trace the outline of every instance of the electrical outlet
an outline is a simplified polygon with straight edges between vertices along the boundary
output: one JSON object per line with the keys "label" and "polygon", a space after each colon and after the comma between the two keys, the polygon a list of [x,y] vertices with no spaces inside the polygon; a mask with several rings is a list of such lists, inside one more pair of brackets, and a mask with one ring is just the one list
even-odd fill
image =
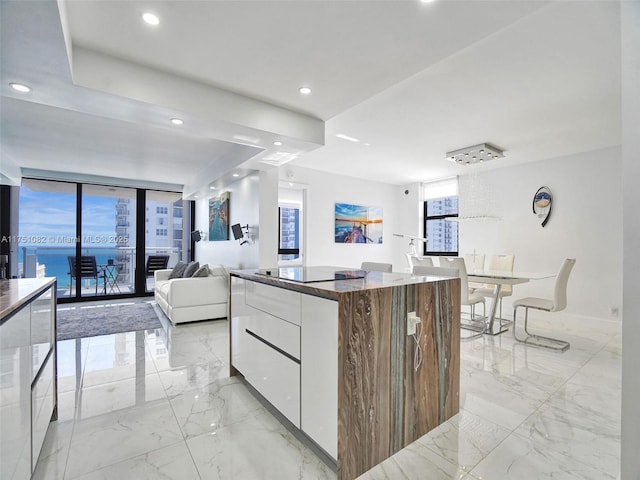
{"label": "electrical outlet", "polygon": [[409,312],[407,315],[407,335],[412,335],[416,334],[416,325],[421,322],[421,320],[417,315],[416,317],[416,312]]}
{"label": "electrical outlet", "polygon": [[610,316],[614,317],[618,317],[619,313],[619,310],[617,306],[611,306],[610,309]]}

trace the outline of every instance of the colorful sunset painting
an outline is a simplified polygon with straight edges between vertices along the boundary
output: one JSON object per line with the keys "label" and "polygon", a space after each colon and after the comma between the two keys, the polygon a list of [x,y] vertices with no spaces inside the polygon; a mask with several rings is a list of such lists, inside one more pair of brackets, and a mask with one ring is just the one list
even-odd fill
{"label": "colorful sunset painting", "polygon": [[383,240],[383,222],[382,207],[376,207],[355,205],[343,203],[335,203],[335,243],[370,243],[381,244]]}

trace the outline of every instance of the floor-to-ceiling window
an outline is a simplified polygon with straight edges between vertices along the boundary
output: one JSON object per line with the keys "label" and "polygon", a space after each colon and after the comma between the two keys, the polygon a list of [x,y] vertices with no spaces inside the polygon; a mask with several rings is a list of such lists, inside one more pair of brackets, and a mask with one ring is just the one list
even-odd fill
{"label": "floor-to-ceiling window", "polygon": [[[81,261],[84,261],[81,296],[114,295],[135,292],[136,228],[136,190],[131,188],[82,184]],[[95,267],[96,279],[91,279],[91,271]]]}
{"label": "floor-to-ceiling window", "polygon": [[18,253],[18,262],[17,275],[22,278],[47,277],[57,277],[58,297],[70,297],[72,279],[68,257],[76,255],[77,231],[76,227],[77,205],[77,186],[73,183],[24,179],[19,193],[18,224],[18,234],[14,240]]}
{"label": "floor-to-ceiling window", "polygon": [[75,300],[100,297],[141,295],[149,292],[154,283],[141,266],[152,255],[166,256],[168,268],[190,255],[188,234],[191,230],[190,202],[184,202],[179,193],[111,186],[24,178],[18,200],[18,233],[16,240],[18,251],[18,276],[24,278],[50,276],[58,277],[58,298]]}
{"label": "floor-to-ceiling window", "polygon": [[[190,227],[189,203],[182,200],[181,194],[172,192],[150,191],[146,191],[145,221],[145,264],[149,266],[149,257],[166,257],[167,267],[172,267],[180,260],[188,260],[186,247],[189,245],[191,228]],[[145,268],[146,282],[146,289],[152,289],[154,280],[152,273],[149,268]]]}

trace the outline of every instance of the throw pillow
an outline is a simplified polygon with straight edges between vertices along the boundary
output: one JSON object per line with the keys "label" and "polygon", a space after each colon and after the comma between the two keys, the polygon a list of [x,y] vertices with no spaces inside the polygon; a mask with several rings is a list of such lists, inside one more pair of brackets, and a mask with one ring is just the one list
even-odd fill
{"label": "throw pillow", "polygon": [[207,266],[208,265],[204,265],[199,268],[193,273],[192,278],[201,277],[208,277],[209,275],[209,270]]}
{"label": "throw pillow", "polygon": [[186,268],[187,268],[187,264],[181,261],[179,261],[170,273],[168,278],[171,279],[178,278],[182,278],[183,275]]}
{"label": "throw pillow", "polygon": [[195,261],[196,262],[190,262],[186,267],[183,274],[183,278],[189,278],[198,270],[199,266],[199,262]]}
{"label": "throw pillow", "polygon": [[213,276],[219,276],[228,277],[228,274],[229,275],[227,270],[224,266],[220,265],[209,265],[210,274]]}

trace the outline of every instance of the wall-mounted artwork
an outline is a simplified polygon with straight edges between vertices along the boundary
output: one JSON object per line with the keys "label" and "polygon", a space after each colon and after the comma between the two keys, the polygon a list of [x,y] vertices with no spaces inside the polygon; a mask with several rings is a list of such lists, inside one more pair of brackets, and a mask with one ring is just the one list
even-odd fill
{"label": "wall-mounted artwork", "polygon": [[383,222],[382,207],[376,207],[355,205],[343,203],[335,203],[335,243],[372,243],[381,244],[383,239]]}
{"label": "wall-mounted artwork", "polygon": [[229,240],[229,214],[230,192],[223,192],[220,196],[214,197],[209,200],[209,241],[218,241]]}
{"label": "wall-mounted artwork", "polygon": [[550,217],[552,206],[552,197],[551,192],[549,188],[544,186],[538,189],[534,196],[533,203],[533,211],[538,217],[543,219],[541,224],[543,228],[548,222]]}

